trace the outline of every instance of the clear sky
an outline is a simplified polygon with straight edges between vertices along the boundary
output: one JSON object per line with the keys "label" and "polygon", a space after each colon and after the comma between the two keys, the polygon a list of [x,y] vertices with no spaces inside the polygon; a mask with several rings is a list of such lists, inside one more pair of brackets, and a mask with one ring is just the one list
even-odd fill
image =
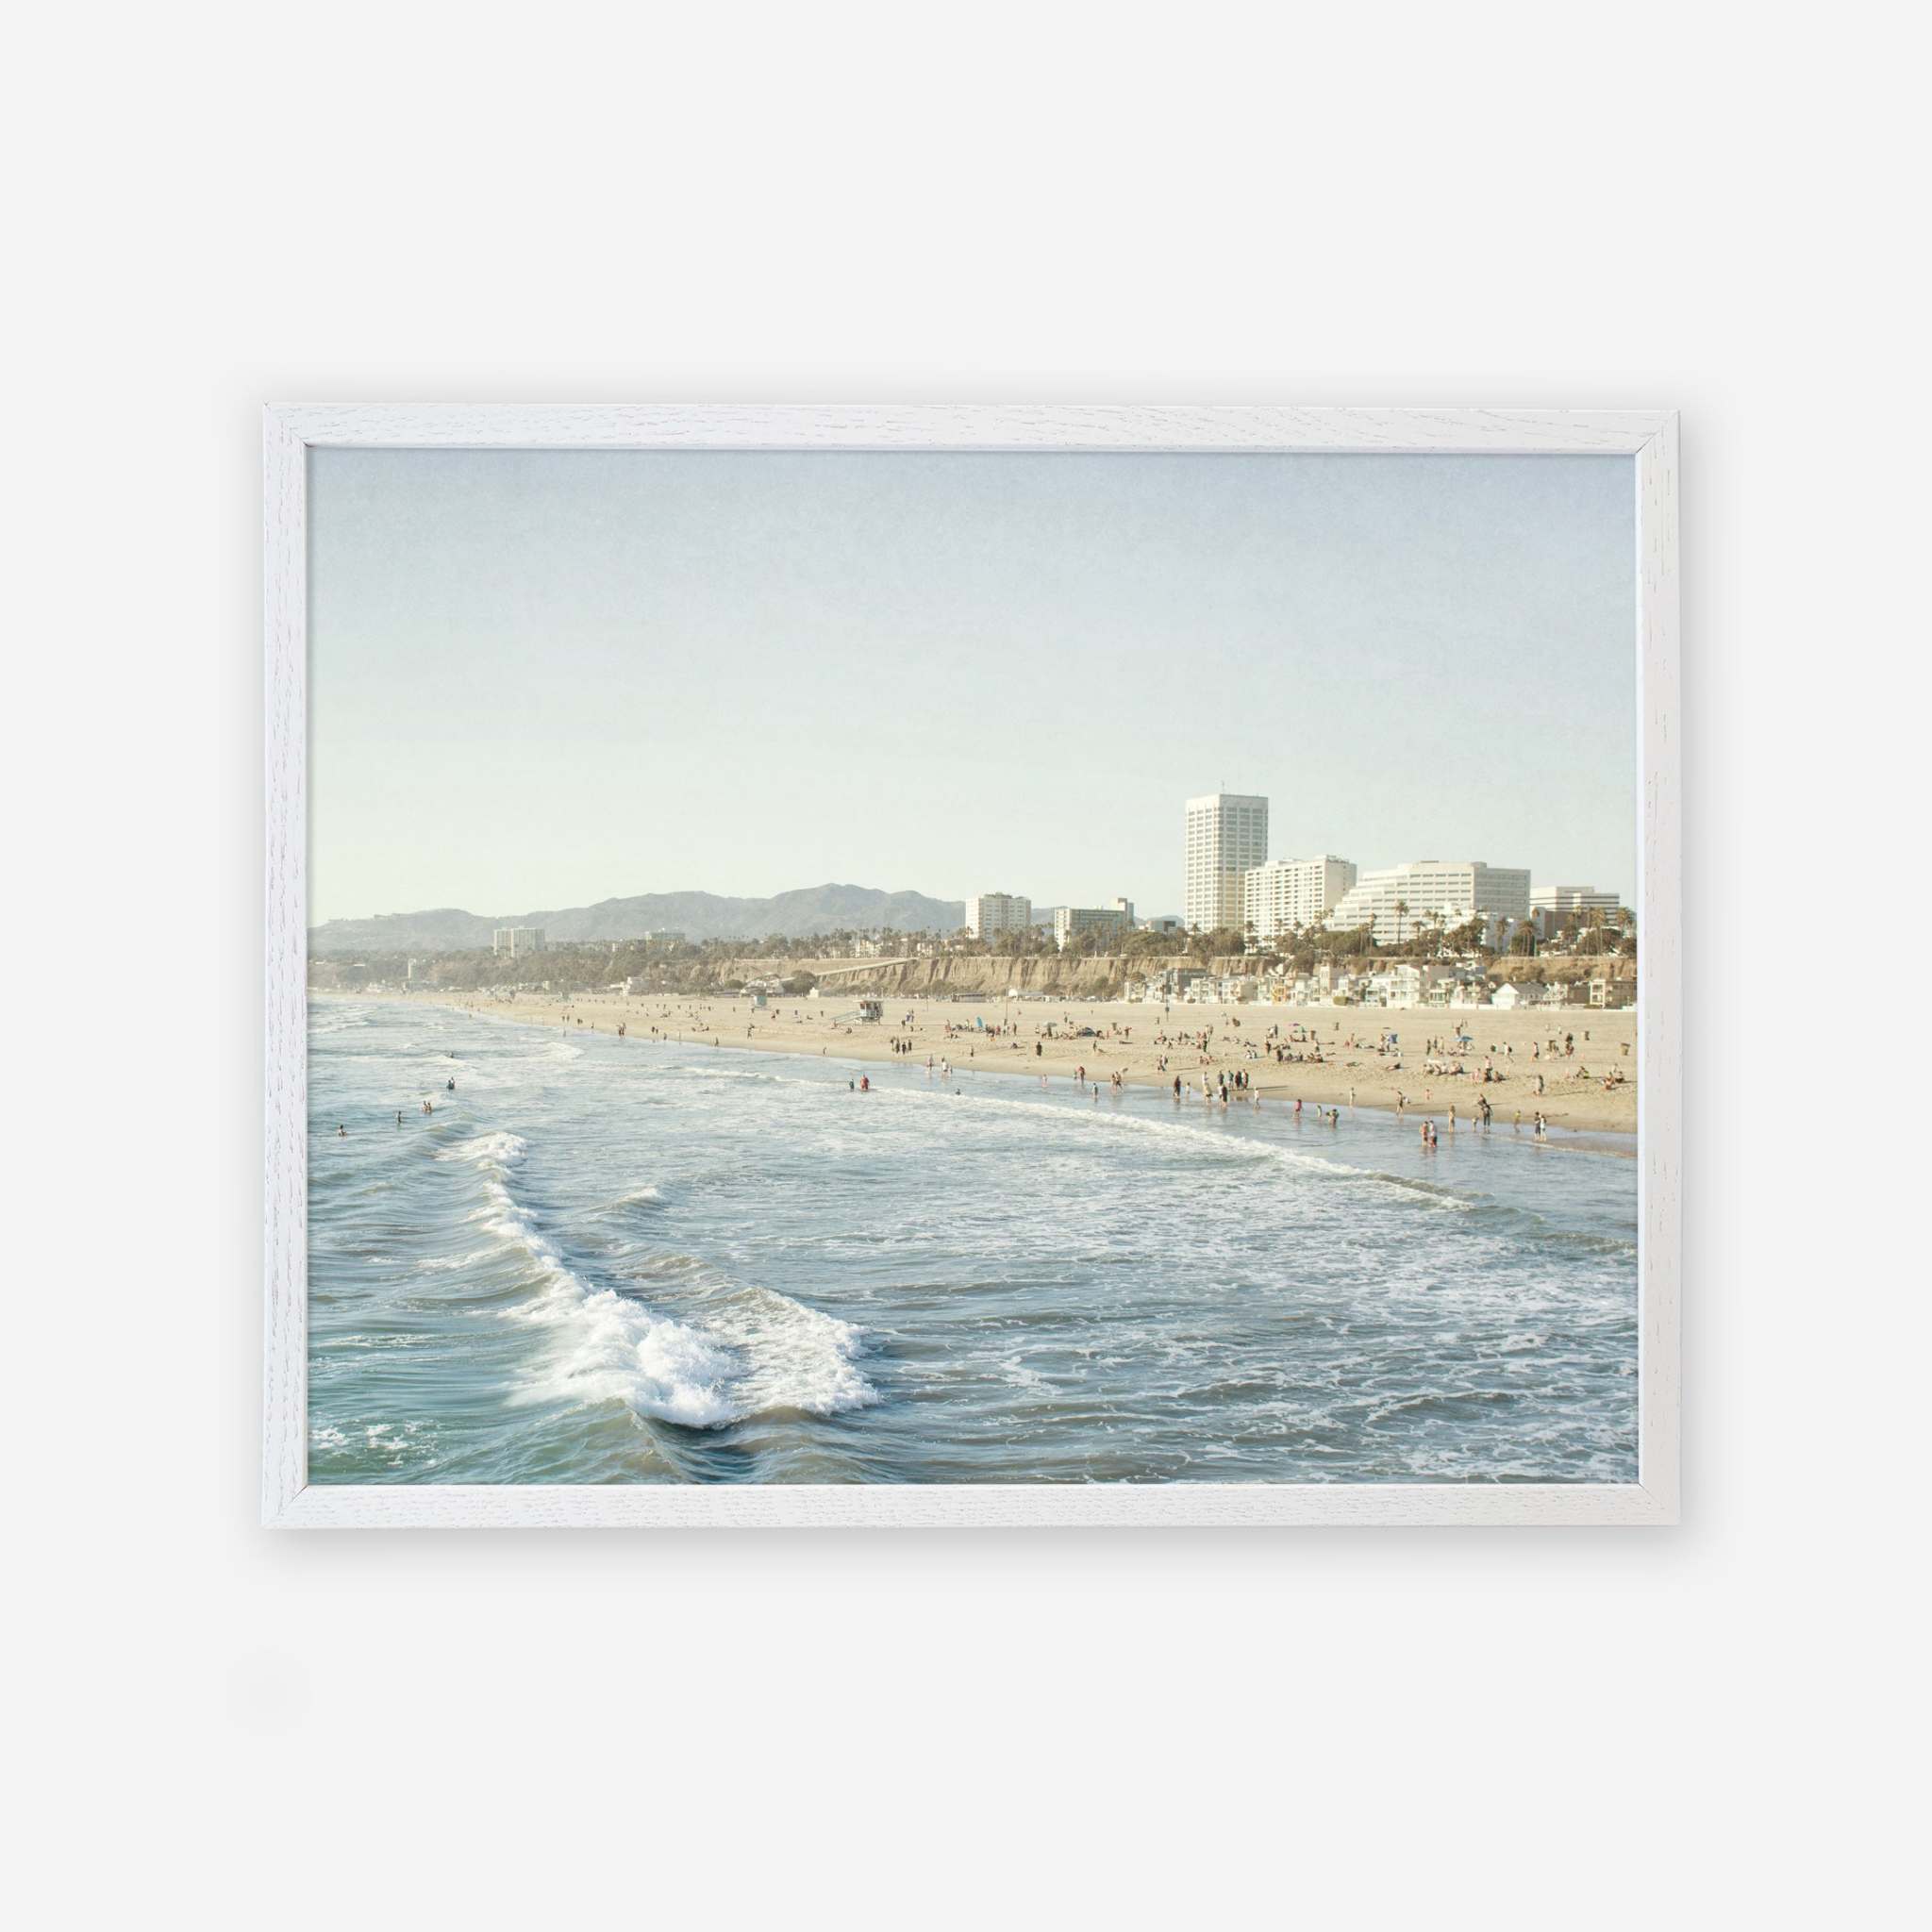
{"label": "clear sky", "polygon": [[1528,866],[1535,880],[1634,891],[1636,864],[1634,471],[1627,458],[327,451],[311,455],[311,921],[451,906],[500,915],[662,890],[759,895],[834,881],[955,898],[1004,889],[1046,905],[1132,898],[1144,914],[1182,909],[1183,800],[1224,788],[1270,796],[1272,858],[1334,853],[1368,868],[1424,857]]}

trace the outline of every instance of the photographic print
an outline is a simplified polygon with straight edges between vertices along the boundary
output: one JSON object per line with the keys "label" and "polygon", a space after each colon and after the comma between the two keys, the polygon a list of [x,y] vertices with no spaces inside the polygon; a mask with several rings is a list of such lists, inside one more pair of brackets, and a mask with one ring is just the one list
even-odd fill
{"label": "photographic print", "polygon": [[1591,1487],[1639,1483],[1641,1345],[1640,498],[1631,453],[318,446],[307,451],[306,1474],[312,1490],[352,1487]]}

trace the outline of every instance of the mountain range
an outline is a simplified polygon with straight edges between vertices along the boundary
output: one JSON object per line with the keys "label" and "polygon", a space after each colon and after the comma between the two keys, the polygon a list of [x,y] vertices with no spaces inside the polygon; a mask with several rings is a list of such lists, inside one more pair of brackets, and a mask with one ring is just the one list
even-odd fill
{"label": "mountain range", "polygon": [[941,901],[910,891],[891,892],[853,885],[827,884],[760,898],[727,897],[698,891],[645,894],[607,900],[586,907],[487,917],[453,908],[327,922],[309,930],[311,954],[459,951],[490,946],[496,926],[540,926],[551,941],[637,940],[656,931],[674,931],[693,941],[732,938],[797,937],[843,929],[958,930],[964,919],[963,901]]}

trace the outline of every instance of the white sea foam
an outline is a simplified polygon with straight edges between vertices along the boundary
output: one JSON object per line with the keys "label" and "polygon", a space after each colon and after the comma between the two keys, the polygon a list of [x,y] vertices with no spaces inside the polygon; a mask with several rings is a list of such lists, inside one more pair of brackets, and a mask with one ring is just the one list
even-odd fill
{"label": "white sea foam", "polygon": [[738,1291],[707,1313],[707,1327],[741,1351],[748,1367],[733,1392],[746,1415],[791,1409],[823,1416],[869,1406],[881,1398],[857,1363],[864,1343],[861,1331],[855,1325],[810,1307],[777,1291],[759,1287]]}
{"label": "white sea foam", "polygon": [[439,1151],[435,1157],[438,1160],[464,1160],[479,1165],[506,1168],[522,1159],[527,1150],[527,1144],[521,1136],[499,1130],[486,1133]]}
{"label": "white sea foam", "polygon": [[692,1427],[713,1426],[776,1409],[829,1414],[878,1399],[854,1360],[861,1344],[858,1329],[768,1290],[733,1291],[713,1303],[701,1324],[671,1320],[636,1299],[585,1280],[507,1186],[508,1171],[526,1154],[526,1142],[514,1134],[494,1131],[445,1150],[443,1158],[467,1159],[484,1171],[491,1206],[479,1211],[491,1232],[522,1249],[544,1277],[537,1297],[505,1312],[508,1318],[548,1331],[553,1346],[521,1396],[525,1401],[561,1398],[583,1404],[619,1400],[639,1413]]}
{"label": "white sea foam", "polygon": [[551,1330],[555,1345],[547,1361],[521,1395],[526,1401],[562,1398],[583,1404],[619,1400],[639,1413],[697,1428],[735,1421],[743,1411],[730,1392],[741,1367],[732,1354],[684,1324],[657,1316],[640,1303],[608,1290],[598,1291],[565,1272],[539,1300],[510,1312],[513,1318]]}
{"label": "white sea foam", "polygon": [[[1468,1212],[1474,1203],[1436,1184],[1357,1167],[1333,1158],[1175,1120],[1152,1119],[1126,1112],[1092,1110],[974,1091],[973,1097],[980,1106],[1045,1117],[1094,1131],[1122,1130],[1167,1140],[1180,1139],[1224,1158],[1257,1163],[1268,1163],[1355,1180],[1425,1198],[1448,1211]],[[876,1089],[891,1099],[921,1103],[931,1097],[924,1089]]]}

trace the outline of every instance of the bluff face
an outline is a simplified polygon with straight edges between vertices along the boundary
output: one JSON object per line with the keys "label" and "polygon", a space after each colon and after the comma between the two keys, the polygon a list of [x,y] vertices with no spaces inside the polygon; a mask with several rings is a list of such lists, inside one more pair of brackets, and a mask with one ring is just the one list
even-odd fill
{"label": "bluff face", "polygon": [[850,885],[828,884],[761,898],[733,898],[703,892],[657,893],[609,899],[591,906],[485,916],[454,908],[325,923],[309,931],[310,955],[462,951],[490,946],[496,926],[541,926],[552,941],[628,941],[669,929],[693,941],[795,937],[843,930],[957,931],[964,920],[964,901],[940,901],[913,891],[891,892]]}

